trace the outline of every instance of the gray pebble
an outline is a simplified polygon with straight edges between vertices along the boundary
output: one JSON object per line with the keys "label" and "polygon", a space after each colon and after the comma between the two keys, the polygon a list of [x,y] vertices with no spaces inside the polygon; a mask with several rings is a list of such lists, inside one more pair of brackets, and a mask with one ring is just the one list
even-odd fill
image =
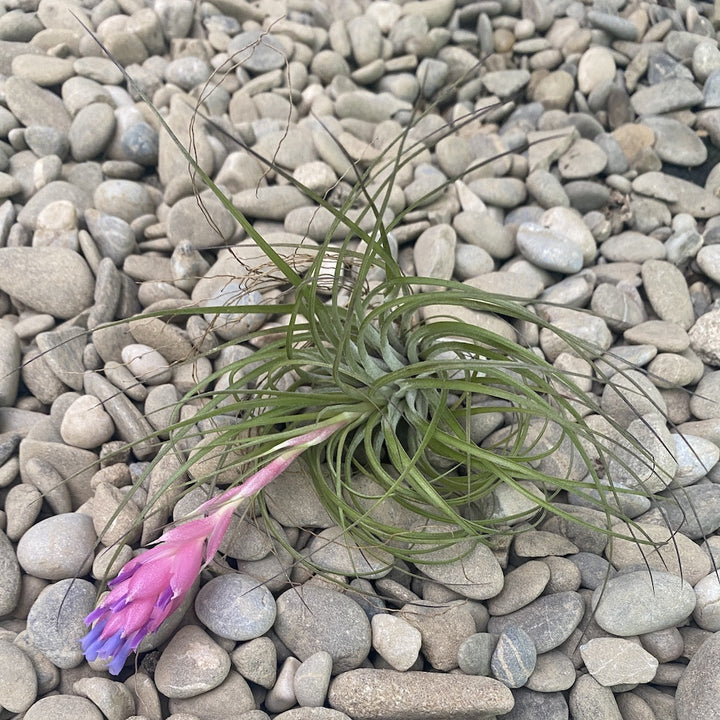
{"label": "gray pebble", "polygon": [[48,720],[49,718],[81,720],[103,720],[104,717],[96,705],[87,699],[76,695],[61,694],[41,698],[29,708],[23,717],[29,720]]}
{"label": "gray pebble", "polygon": [[516,241],[518,248],[524,257],[537,266],[547,270],[569,274],[577,273],[583,266],[582,250],[572,240],[561,235],[548,228],[532,223],[522,223],[518,229]]}
{"label": "gray pebble", "polygon": [[275,601],[269,591],[254,578],[240,574],[230,574],[215,578],[202,587],[195,599],[195,611],[201,622],[213,632],[221,637],[236,640],[250,640],[261,636],[274,624],[276,613]]}
{"label": "gray pebble", "polygon": [[638,115],[657,115],[694,106],[702,102],[702,93],[692,81],[684,79],[668,79],[647,87],[642,87],[635,92],[631,98],[632,107]]}
{"label": "gray pebble", "polygon": [[394,720],[398,718],[453,717],[464,718],[500,715],[510,711],[514,704],[510,690],[501,683],[491,678],[443,673],[415,672],[399,673],[390,670],[358,669],[340,674],[331,684],[328,697],[330,706],[352,717],[364,717],[376,720]]}
{"label": "gray pebble", "polygon": [[53,580],[59,580],[86,575],[92,566],[93,552],[97,538],[92,525],[92,519],[87,515],[75,513],[62,513],[45,519],[30,528],[19,541],[17,550],[18,562],[26,572],[37,577]]}
{"label": "gray pebble", "polygon": [[599,684],[590,674],[580,676],[570,692],[568,703],[571,715],[574,720],[591,720],[595,718],[601,718],[609,720],[623,720],[612,690]]}
{"label": "gray pebble", "polygon": [[332,664],[332,657],[326,651],[319,651],[309,657],[297,667],[294,675],[293,684],[294,695],[300,707],[322,707],[325,702],[331,678]]}
{"label": "gray pebble", "polygon": [[333,672],[343,672],[358,667],[367,656],[371,645],[371,630],[369,621],[360,607],[351,598],[329,589],[306,584],[300,587],[288,590],[277,598],[277,617],[274,629],[280,639],[302,662],[319,650],[326,650],[333,657]]}
{"label": "gray pebble", "polygon": [[264,636],[239,645],[231,654],[231,662],[236,671],[249,681],[268,689],[275,685],[277,668],[277,652],[272,640]]}
{"label": "gray pebble", "polygon": [[421,632],[401,617],[384,613],[376,613],[371,620],[373,647],[389,665],[399,671],[405,671],[412,667],[417,660],[420,650],[422,639]]}
{"label": "gray pebble", "polygon": [[19,648],[5,639],[0,639],[0,667],[4,668],[0,676],[0,703],[4,709],[14,713],[23,713],[35,702],[38,688],[37,678],[34,667],[29,657]]}
{"label": "gray pebble", "polygon": [[176,632],[162,653],[156,667],[154,679],[158,690],[168,698],[191,698],[217,688],[228,676],[231,665],[229,655],[200,628],[195,625],[186,625]]}
{"label": "gray pebble", "polygon": [[24,126],[39,125],[49,126],[66,133],[69,131],[71,123],[70,114],[57,94],[39,86],[30,80],[18,77],[9,77],[4,84],[5,99],[9,109]]}
{"label": "gray pebble", "polygon": [[503,616],[491,617],[488,626],[488,632],[499,634],[510,626],[517,626],[526,632],[534,643],[538,653],[544,653],[561,645],[570,635],[580,622],[584,613],[584,604],[579,594],[574,592],[563,592],[539,598],[520,610]]}
{"label": "gray pebble", "polygon": [[518,627],[508,626],[501,633],[491,659],[491,669],[494,676],[508,687],[513,688],[523,687],[535,668],[537,653],[533,641],[524,630]]}
{"label": "gray pebble", "polygon": [[110,258],[118,267],[122,266],[126,257],[136,251],[136,242],[135,233],[127,222],[119,217],[106,214],[91,208],[86,211],[84,216],[90,232],[102,256]]}
{"label": "gray pebble", "polygon": [[4,615],[9,615],[16,607],[20,599],[21,587],[21,579],[20,566],[16,557],[14,548],[7,536],[4,532],[0,531],[0,581],[0,611]]}
{"label": "gray pebble", "polygon": [[[77,667],[83,660],[82,649],[78,640],[86,634],[87,630],[83,620],[94,608],[96,597],[96,591],[94,585],[84,580],[73,577],[52,584],[43,589],[30,609],[27,620],[27,629],[30,642],[58,667],[64,669]],[[35,715],[39,718],[47,716]]]}
{"label": "gray pebble", "polygon": [[125,720],[136,711],[135,701],[129,689],[119,682],[100,677],[92,677],[88,678],[82,678],[73,684],[73,690],[77,695],[88,698],[99,708],[108,720]]}
{"label": "gray pebble", "polygon": [[[71,318],[90,306],[92,302],[94,279],[86,262],[81,256],[69,249],[48,247],[39,248],[21,247],[0,248],[0,288],[22,303],[40,312],[47,313],[63,319]],[[39,283],[34,279],[43,277],[43,282]]]}
{"label": "gray pebble", "polygon": [[615,635],[627,637],[665,629],[680,624],[692,613],[696,603],[696,597],[691,585],[687,581],[667,572],[652,569],[652,578],[648,569],[633,571],[612,578],[603,586],[596,588],[593,595],[593,606],[595,610],[595,620],[601,628]]}

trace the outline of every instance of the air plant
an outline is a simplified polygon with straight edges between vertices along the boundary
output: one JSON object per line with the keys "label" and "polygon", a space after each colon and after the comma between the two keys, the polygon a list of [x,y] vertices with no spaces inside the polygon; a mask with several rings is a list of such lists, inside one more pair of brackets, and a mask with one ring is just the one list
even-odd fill
{"label": "air plant", "polygon": [[[335,203],[299,183],[288,170],[261,157],[277,175],[292,183],[335,219],[324,242],[287,246],[269,243],[176,140],[193,171],[214,193],[267,258],[267,271],[242,280],[246,297],[225,306],[174,309],[172,315],[236,316],[273,313],[277,319],[270,325],[223,344],[244,344],[253,351],[204,378],[180,403],[192,407],[191,417],[181,417],[180,406],[154,465],[171,454],[179,458],[177,472],[150,496],[145,516],[189,474],[191,486],[210,488],[232,477],[230,489],[199,507],[198,518],[166,532],[155,547],[131,561],[110,584],[110,593],[86,620],[95,625],[82,643],[88,658],[111,659],[110,670],[117,673],[127,657],[177,606],[199,571],[210,562],[237,506],[253,495],[258,514],[269,514],[259,490],[304,451],[304,468],[332,520],[369,555],[381,550],[411,563],[464,539],[492,543],[498,535],[522,531],[550,516],[585,524],[609,536],[623,534],[612,527],[621,520],[633,527],[619,500],[626,493],[652,496],[640,478],[632,487],[615,485],[608,471],[609,459],[634,472],[616,451],[618,436],[624,439],[623,451],[650,469],[654,459],[611,418],[573,376],[557,368],[524,342],[516,329],[524,325],[559,335],[569,351],[588,360],[596,382],[612,384],[625,374],[619,362],[614,377],[604,369],[614,364],[606,354],[603,366],[594,361],[603,351],[556,327],[526,299],[485,292],[463,282],[405,275],[397,258],[393,232],[425,199],[387,219],[392,188],[398,173],[437,140],[478,117],[475,112],[426,138],[403,128],[381,158],[358,172],[344,201]],[[591,523],[563,502],[567,493],[602,513],[605,522]],[[608,431],[600,432],[585,420],[590,414],[606,418]],[[379,509],[390,503],[403,521],[394,524]],[[273,290],[275,303],[242,301]],[[268,452],[284,448],[284,454],[257,470]],[[511,512],[498,498],[501,492],[515,497]],[[359,489],[358,476],[369,478],[375,490]],[[160,124],[172,135],[162,115],[156,112]],[[633,539],[648,544],[640,529]]]}

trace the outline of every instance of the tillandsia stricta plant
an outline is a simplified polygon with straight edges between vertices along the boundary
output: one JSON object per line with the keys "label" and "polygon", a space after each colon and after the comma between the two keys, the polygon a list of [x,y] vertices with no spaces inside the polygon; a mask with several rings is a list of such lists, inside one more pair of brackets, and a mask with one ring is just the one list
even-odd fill
{"label": "tillandsia stricta plant", "polygon": [[[557,327],[530,306],[531,300],[483,291],[467,283],[403,273],[393,238],[403,221],[430,199],[422,198],[403,208],[392,207],[395,179],[434,143],[479,117],[475,112],[451,125],[422,132],[423,116],[401,128],[379,159],[362,167],[344,199],[334,203],[305,186],[275,161],[267,166],[317,203],[317,212],[332,219],[324,241],[274,242],[262,235],[177,141],[192,168],[238,222],[268,262],[240,280],[238,303],[173,309],[173,316],[202,314],[211,320],[275,314],[273,324],[230,339],[223,346],[245,345],[244,358],[218,368],[182,399],[193,413],[184,419],[179,408],[154,466],[169,457],[176,458],[176,473],[151,491],[145,513],[179,495],[185,473],[198,485],[244,483],[200,507],[200,517],[165,534],[157,547],[134,559],[112,583],[110,594],[87,619],[97,623],[83,644],[89,657],[111,658],[115,671],[146,633],[156,628],[203,565],[208,563],[237,503],[244,501],[274,465],[250,474],[272,448],[293,447],[293,457],[306,450],[304,468],[327,511],[348,542],[358,544],[366,555],[387,559],[387,553],[422,567],[439,560],[434,551],[463,539],[492,543],[499,535],[521,531],[550,515],[589,526],[610,536],[628,536],[613,523],[630,520],[623,511],[623,494],[651,496],[672,481],[656,468],[650,453],[605,413],[597,400],[579,384],[587,378],[560,370],[522,341],[517,328],[529,327],[558,337],[568,350],[585,359],[599,384],[625,385],[624,396],[643,390],[622,368],[595,362],[602,350]],[[602,514],[589,517],[558,501],[569,494]],[[326,431],[299,446],[285,445],[322,423]],[[624,471],[626,483],[614,483],[608,470],[611,461]],[[254,300],[270,290],[275,291],[275,305]],[[589,414],[605,419],[602,427],[585,421]],[[173,565],[187,548],[188,566]],[[261,494],[257,512],[270,515]],[[649,543],[640,530],[633,539]],[[359,166],[347,156],[351,172]],[[157,120],[171,133],[160,112]]]}

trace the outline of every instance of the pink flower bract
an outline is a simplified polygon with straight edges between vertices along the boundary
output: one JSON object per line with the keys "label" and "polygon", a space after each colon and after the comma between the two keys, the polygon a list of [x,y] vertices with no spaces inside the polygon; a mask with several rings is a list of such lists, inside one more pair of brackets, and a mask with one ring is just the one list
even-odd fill
{"label": "pink flower bract", "polygon": [[197,518],[167,531],[156,541],[156,546],[128,562],[117,577],[107,583],[110,590],[95,610],[85,618],[85,624],[92,627],[81,643],[84,654],[89,661],[100,659],[107,662],[109,672],[115,675],[120,673],[129,655],[137,649],[144,638],[155,631],[180,605],[202,569],[213,559],[228,528],[233,513],[244,500],[259,491],[282,472],[306,449],[323,441],[351,420],[352,414],[342,414],[339,421],[329,423],[279,444],[275,449],[283,452],[240,485],[204,503],[196,510]]}

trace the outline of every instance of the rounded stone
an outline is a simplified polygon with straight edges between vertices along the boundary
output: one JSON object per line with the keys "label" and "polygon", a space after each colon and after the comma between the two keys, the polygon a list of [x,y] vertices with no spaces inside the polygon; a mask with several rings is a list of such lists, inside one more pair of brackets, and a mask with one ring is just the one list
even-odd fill
{"label": "rounded stone", "polygon": [[122,349],[121,356],[131,373],[141,382],[152,385],[158,385],[166,383],[171,379],[172,373],[168,362],[158,351],[142,343],[135,343],[126,346]]}
{"label": "rounded stone", "polygon": [[106,103],[96,102],[83,107],[74,118],[68,133],[71,153],[75,161],[82,162],[95,158],[103,152],[112,138],[115,128],[115,115],[112,107]]}
{"label": "rounded stone", "polygon": [[636,683],[646,683],[651,682],[655,675],[659,665],[658,660],[634,641],[620,638],[594,638],[579,647],[581,656],[589,673],[602,685],[606,687]]}
{"label": "rounded stone", "polygon": [[214,578],[200,589],[195,600],[195,611],[200,621],[209,629],[220,637],[241,641],[249,640],[260,637],[272,627],[276,616],[276,603],[271,593],[253,577],[241,574],[228,574]]}
{"label": "rounded stone", "polygon": [[28,655],[7,640],[0,638],[0,700],[0,706],[12,713],[23,713],[34,703],[37,695],[38,685],[35,669]]}
{"label": "rounded stone", "polygon": [[546,563],[540,561],[532,560],[524,563],[506,575],[503,587],[500,593],[489,600],[487,606],[491,615],[502,615],[518,610],[531,602],[541,595],[550,579],[550,569]]}
{"label": "rounded stone", "polygon": [[156,667],[154,679],[158,690],[168,698],[190,698],[212,690],[222,684],[230,671],[231,663],[229,655],[199,627],[195,625],[187,625],[178,630],[162,653]]}
{"label": "rounded stone", "polygon": [[339,673],[356,668],[367,658],[371,645],[371,627],[365,613],[352,598],[327,588],[305,584],[301,587],[288,590],[277,599],[277,616],[274,629],[281,640],[302,662],[320,649],[329,652],[333,659],[333,673]]}
{"label": "rounded stone", "polygon": [[715,633],[706,640],[694,654],[680,679],[675,696],[675,709],[678,720],[695,720],[702,718],[709,720],[718,720],[720,716],[720,676],[717,671],[720,661],[720,634]]}
{"label": "rounded stone", "polygon": [[599,586],[593,593],[592,604],[595,611],[595,620],[603,630],[621,637],[628,637],[665,629],[679,625],[692,613],[696,605],[696,596],[691,585],[686,581],[675,575],[657,570],[640,570],[619,575],[608,580],[604,586]]}
{"label": "rounded stone", "polygon": [[119,217],[129,223],[139,216],[154,213],[155,208],[149,192],[142,184],[130,180],[112,179],[102,182],[96,189],[93,196],[94,207],[101,212]]}
{"label": "rounded stone", "polygon": [[491,549],[482,543],[469,540],[460,541],[452,545],[443,545],[433,550],[429,549],[432,534],[452,532],[454,528],[450,526],[437,524],[423,526],[423,530],[428,537],[428,545],[422,548],[423,552],[417,556],[415,563],[419,569],[432,579],[444,585],[450,589],[466,597],[477,600],[482,600],[493,597],[499,593],[503,586],[504,579],[502,570]]}
{"label": "rounded stone", "polygon": [[583,94],[587,95],[593,90],[605,82],[613,80],[616,70],[616,65],[613,56],[608,48],[600,46],[594,46],[584,52],[578,64],[578,87]]}
{"label": "rounded stone", "polygon": [[50,517],[32,526],[20,539],[17,549],[18,561],[25,572],[36,577],[51,580],[80,577],[87,574],[92,566],[93,552],[97,539],[91,516],[78,513],[64,513]]}
{"label": "rounded stone", "polygon": [[60,433],[63,439],[67,444],[86,449],[91,449],[99,446],[112,438],[114,431],[114,424],[111,417],[104,410],[102,404],[96,397],[89,395],[83,395],[73,401],[64,414],[60,429]]}
{"label": "rounded stone", "polygon": [[87,699],[76,695],[67,695],[63,694],[45,697],[33,704],[24,715],[24,720],[104,720],[104,716],[93,702]]}
{"label": "rounded stone", "polygon": [[524,686],[535,668],[537,653],[534,643],[525,631],[518,627],[509,626],[501,633],[491,659],[491,669],[494,676],[509,688],[518,688]]}
{"label": "rounded stone", "polygon": [[386,662],[398,671],[406,671],[414,664],[418,657],[422,641],[421,633],[402,618],[397,616],[383,613],[373,615],[371,623],[373,647]]}
{"label": "rounded stone", "polygon": [[[30,609],[27,619],[27,631],[30,642],[58,668],[67,669],[76,667],[82,663],[84,659],[79,641],[88,631],[83,619],[94,609],[96,598],[96,589],[92,583],[74,577],[61,580],[46,587],[42,590]],[[43,719],[48,716],[35,716]]]}

